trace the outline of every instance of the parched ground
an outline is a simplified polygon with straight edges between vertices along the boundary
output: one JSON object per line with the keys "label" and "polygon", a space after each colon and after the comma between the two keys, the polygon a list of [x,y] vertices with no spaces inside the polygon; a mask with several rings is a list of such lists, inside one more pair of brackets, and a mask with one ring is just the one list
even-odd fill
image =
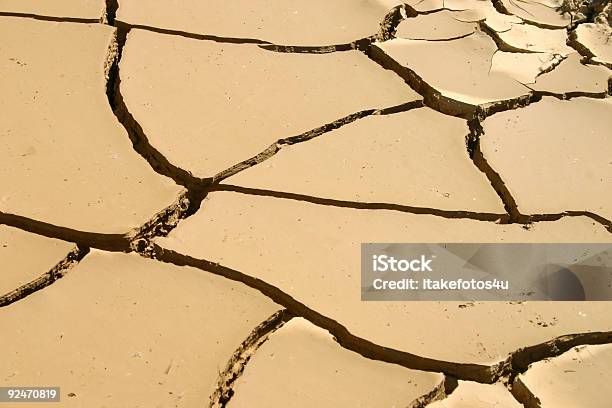
{"label": "parched ground", "polygon": [[61,407],[246,407],[608,408],[612,406],[612,304],[608,302],[360,302],[360,242],[612,242],[612,6],[606,1],[577,4],[555,0],[206,0],[56,0],[0,0],[0,386],[61,386]]}

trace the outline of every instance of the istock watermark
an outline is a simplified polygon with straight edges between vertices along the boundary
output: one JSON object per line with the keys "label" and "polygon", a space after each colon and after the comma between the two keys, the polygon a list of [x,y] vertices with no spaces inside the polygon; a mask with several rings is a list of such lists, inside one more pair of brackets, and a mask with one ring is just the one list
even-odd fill
{"label": "istock watermark", "polygon": [[384,255],[373,255],[372,267],[374,272],[383,272],[388,271],[401,272],[412,271],[416,272],[421,271],[432,271],[430,264],[434,260],[423,255],[421,255],[420,259],[396,259],[392,256]]}
{"label": "istock watermark", "polygon": [[509,301],[542,300],[612,300],[612,244],[510,244],[506,243],[488,244],[456,243],[434,244],[370,243],[362,245],[361,260],[362,268],[361,297],[363,301],[384,300],[502,300]]}

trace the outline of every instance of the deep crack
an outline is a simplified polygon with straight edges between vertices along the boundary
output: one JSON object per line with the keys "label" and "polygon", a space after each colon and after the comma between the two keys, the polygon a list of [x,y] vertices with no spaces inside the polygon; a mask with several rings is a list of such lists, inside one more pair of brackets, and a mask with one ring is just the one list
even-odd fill
{"label": "deep crack", "polygon": [[210,401],[209,408],[225,408],[234,394],[234,388],[235,383],[242,374],[251,358],[264,343],[268,340],[269,336],[279,329],[286,323],[292,319],[293,315],[288,311],[284,309],[275,313],[255,328],[250,334],[235,351],[223,370],[219,375],[216,389],[210,397]]}
{"label": "deep crack", "polygon": [[62,278],[90,252],[88,247],[79,246],[73,250],[62,260],[49,271],[35,279],[3,295],[0,295],[0,307],[5,307],[26,297],[52,284],[56,281]]}

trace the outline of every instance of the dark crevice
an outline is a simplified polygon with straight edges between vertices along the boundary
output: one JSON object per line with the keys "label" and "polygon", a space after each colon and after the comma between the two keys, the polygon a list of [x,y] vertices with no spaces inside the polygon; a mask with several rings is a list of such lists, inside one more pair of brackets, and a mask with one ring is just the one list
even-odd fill
{"label": "dark crevice", "polygon": [[509,389],[514,398],[526,408],[542,408],[541,402],[521,380],[518,376],[510,386],[509,384]]}
{"label": "dark crevice", "polygon": [[96,24],[100,22],[100,19],[93,19],[70,17],[56,17],[25,13],[11,12],[6,12],[0,11],[0,17],[11,17],[24,18],[38,20],[42,21],[59,22],[73,23],[90,24]]}
{"label": "dark crevice", "polygon": [[152,32],[167,35],[177,36],[192,39],[222,43],[237,44],[257,44],[261,45],[270,44],[269,42],[257,39],[249,38],[223,37],[213,35],[201,34],[157,27],[138,24],[133,24],[118,20],[116,20],[115,25],[117,28],[125,31],[129,31],[132,29],[138,29]]}
{"label": "dark crevice", "polygon": [[376,36],[372,36],[354,41],[350,43],[322,46],[292,46],[272,44],[267,44],[259,45],[259,47],[265,50],[281,53],[293,53],[322,54],[355,50],[362,50],[367,48],[376,40]]}
{"label": "dark crevice", "polygon": [[138,228],[127,234],[130,241],[131,248],[137,251],[143,251],[149,240],[158,237],[166,237],[173,229],[177,227],[180,221],[194,215],[199,209],[203,200],[207,196],[207,191],[191,190],[182,194],[175,203],[167,207],[155,215],[148,221]]}
{"label": "dark crevice", "polygon": [[407,17],[416,17],[419,13],[412,7],[406,4],[402,4],[391,9],[383,19],[380,25],[379,32],[375,36],[378,41],[385,41],[395,37],[398,25]]}
{"label": "dark crevice", "polygon": [[223,180],[244,170],[254,166],[270,158],[280,151],[283,147],[304,142],[320,136],[360,119],[373,115],[388,115],[403,112],[422,107],[423,105],[422,100],[417,100],[391,107],[380,109],[369,109],[356,112],[319,127],[295,136],[284,138],[278,140],[256,155],[218,173],[212,177],[212,184],[218,184]]}
{"label": "dark crevice", "polygon": [[64,227],[57,226],[49,223],[35,220],[22,216],[0,212],[0,225],[5,225],[17,228],[28,232],[47,237],[75,243],[83,247],[90,247],[112,252],[130,252],[130,246],[129,239],[123,234],[109,234],[86,232]]}
{"label": "dark crevice", "polygon": [[420,41],[435,42],[439,42],[452,41],[462,39],[470,36],[474,34],[471,32],[452,37],[436,39],[418,38],[404,38],[413,41]]}
{"label": "dark crevice", "polygon": [[504,15],[513,16],[504,5],[502,0],[491,0],[491,2],[493,6],[497,12]]}
{"label": "dark crevice", "polygon": [[546,91],[538,90],[534,90],[534,95],[538,97],[548,96],[556,98],[562,100],[569,100],[573,98],[580,97],[584,97],[596,99],[605,99],[608,95],[608,89],[598,92],[573,91],[562,93],[558,93]]}
{"label": "dark crevice", "polygon": [[443,381],[437,385],[433,390],[414,401],[410,404],[409,408],[425,408],[429,406],[437,401],[441,401],[446,399],[457,389],[458,385],[458,381],[455,377],[448,375],[444,375]]}
{"label": "dark crevice", "polygon": [[527,222],[536,222],[553,220],[560,215],[560,218],[567,217],[585,217],[589,218],[605,227],[612,234],[612,221],[602,216],[592,212],[588,211],[575,211],[571,210],[558,214],[547,214],[525,215],[520,216]]}
{"label": "dark crevice", "polygon": [[103,23],[113,26],[115,23],[116,14],[119,7],[118,0],[105,0],[105,11],[102,20]]}
{"label": "dark crevice", "polygon": [[275,313],[255,328],[247,338],[236,350],[226,365],[224,370],[219,375],[217,383],[217,387],[210,398],[209,408],[225,408],[234,394],[234,384],[242,374],[251,358],[259,348],[266,342],[270,335],[279,329],[286,323],[292,319],[293,315],[288,311],[284,309]]}
{"label": "dark crevice", "polygon": [[270,197],[311,203],[313,204],[343,208],[377,210],[387,210],[422,215],[430,215],[450,219],[469,219],[483,221],[499,222],[504,223],[508,216],[507,214],[481,213],[468,211],[446,210],[423,207],[418,207],[389,203],[357,202],[318,197],[285,192],[259,189],[223,184],[212,187],[211,191],[229,191],[248,195]]}
{"label": "dark crevice", "polygon": [[378,345],[353,335],[341,324],[309,308],[278,288],[262,280],[210,261],[195,258],[162,248],[155,244],[151,244],[141,255],[178,266],[189,266],[218,275],[233,281],[240,282],[260,292],[278,304],[286,308],[291,314],[304,318],[317,326],[330,332],[340,345],[367,358],[400,365],[412,369],[444,373],[459,379],[488,383],[495,382],[499,375],[502,364],[495,364],[490,366],[481,364],[455,363],[418,356],[413,354]]}
{"label": "dark crevice", "polygon": [[500,175],[490,166],[483,154],[481,148],[481,136],[485,133],[479,120],[475,119],[467,122],[471,133],[466,138],[468,153],[473,161],[475,166],[486,176],[494,190],[496,191],[502,202],[509,216],[509,223],[519,223],[521,215],[516,202]]}
{"label": "dark crevice", "polygon": [[25,298],[31,294],[45,288],[64,276],[90,252],[88,247],[79,246],[73,250],[61,261],[48,272],[8,293],[0,296],[0,307],[4,307]]}

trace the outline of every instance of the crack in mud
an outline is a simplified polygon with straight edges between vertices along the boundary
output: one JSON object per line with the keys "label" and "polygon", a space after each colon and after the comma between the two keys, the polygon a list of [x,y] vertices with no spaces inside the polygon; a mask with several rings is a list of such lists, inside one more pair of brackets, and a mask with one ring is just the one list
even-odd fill
{"label": "crack in mud", "polygon": [[235,351],[229,360],[224,370],[219,375],[216,389],[210,397],[210,401],[209,408],[224,408],[229,402],[234,394],[234,384],[242,374],[251,358],[264,343],[268,340],[269,336],[282,327],[294,317],[288,310],[284,309],[275,313],[255,328],[250,334]]}
{"label": "crack in mud", "polygon": [[280,139],[273,143],[265,149],[254,156],[228,168],[218,173],[211,178],[212,185],[218,184],[223,180],[240,172],[265,161],[277,154],[283,147],[305,142],[330,132],[334,130],[363,118],[374,115],[388,115],[407,111],[423,107],[423,101],[418,100],[394,106],[381,109],[369,109],[350,114],[344,117],[298,135]]}
{"label": "crack in mud", "polygon": [[37,278],[3,295],[0,295],[0,307],[5,307],[26,297],[52,284],[56,281],[62,278],[89,253],[89,247],[78,246],[74,250],[70,251],[67,256],[50,270]]}
{"label": "crack in mud", "polygon": [[107,25],[114,26],[116,15],[117,9],[118,11],[119,5],[118,0],[105,0],[105,7],[102,19],[101,20],[102,23]]}
{"label": "crack in mud", "polygon": [[374,202],[359,202],[325,198],[293,193],[244,187],[226,184],[221,184],[211,188],[211,192],[216,191],[229,191],[247,195],[271,197],[311,203],[321,205],[343,208],[378,210],[388,210],[421,215],[431,215],[448,219],[468,219],[480,221],[488,221],[502,224],[507,223],[509,214],[484,213],[456,210],[445,210],[426,207],[417,207],[399,204]]}
{"label": "crack in mud", "polygon": [[521,380],[517,377],[512,384],[508,388],[514,398],[526,408],[542,408],[541,402]]}
{"label": "crack in mud", "polygon": [[163,248],[154,243],[149,243],[144,251],[139,252],[141,256],[178,266],[189,266],[238,282],[258,291],[278,304],[286,308],[293,316],[302,317],[318,327],[328,331],[342,347],[355,352],[367,358],[386,362],[417,370],[443,373],[453,381],[462,380],[490,384],[501,381],[506,383],[520,373],[523,367],[547,357],[556,355],[577,345],[612,343],[612,332],[598,332],[564,335],[543,343],[519,349],[500,362],[490,365],[452,362],[424,357],[379,345],[354,335],[342,324],[308,307],[280,289],[264,281],[218,263],[193,257]]}
{"label": "crack in mud", "polygon": [[0,212],[0,225],[5,225],[20,229],[34,234],[47,237],[75,243],[80,246],[89,247],[111,252],[130,252],[130,240],[124,234],[109,234],[79,231],[71,228],[63,227],[17,215],[8,213]]}
{"label": "crack in mud", "polygon": [[495,190],[503,204],[509,216],[509,223],[515,223],[519,222],[521,214],[518,208],[516,201],[505,184],[501,177],[489,164],[483,154],[481,148],[481,136],[485,133],[479,120],[475,119],[467,122],[471,133],[466,137],[466,142],[468,153],[474,164],[488,179],[493,189]]}
{"label": "crack in mud", "polygon": [[0,11],[0,17],[10,17],[31,19],[35,20],[53,22],[77,23],[84,24],[95,24],[100,23],[100,19],[94,19],[71,17],[57,17],[41,15],[28,13],[12,12]]}

